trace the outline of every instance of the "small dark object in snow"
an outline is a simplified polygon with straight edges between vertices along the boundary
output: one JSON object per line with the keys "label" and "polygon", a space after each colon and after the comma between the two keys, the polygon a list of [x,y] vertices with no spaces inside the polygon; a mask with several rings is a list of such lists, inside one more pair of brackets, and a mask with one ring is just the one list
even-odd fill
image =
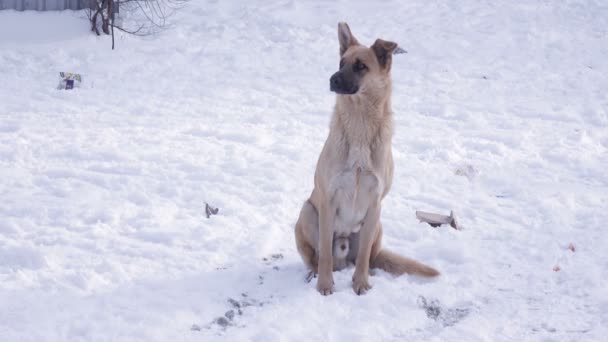
{"label": "small dark object in snow", "polygon": [[570,243],[567,248],[571,251],[574,252],[576,251],[576,248],[574,244],[572,243]]}
{"label": "small dark object in snow", "polygon": [[234,310],[231,310],[227,311],[224,315],[227,319],[232,320],[233,320],[233,319],[235,315],[235,314]]}
{"label": "small dark object in snow", "polygon": [[206,217],[209,218],[213,215],[217,215],[219,211],[219,208],[215,208],[211,207],[208,203],[205,203],[205,205]]}
{"label": "small dark object in snow", "polygon": [[460,228],[452,210],[449,216],[442,215],[438,214],[419,211],[416,211],[416,218],[421,222],[425,222],[434,227],[438,227],[444,224],[449,224],[453,228],[460,231]]}
{"label": "small dark object in snow", "polygon": [[201,327],[195,324],[193,324],[190,329],[192,331],[201,331]]}
{"label": "small dark object in snow", "polygon": [[561,269],[559,265],[555,265],[553,268],[554,273],[555,272],[559,272]]}
{"label": "small dark object in snow", "polygon": [[217,317],[213,322],[225,328],[226,327],[230,325],[230,324],[229,320],[224,317]]}
{"label": "small dark object in snow", "polygon": [[73,89],[75,86],[78,87],[82,81],[82,76],[79,74],[75,73],[63,72],[59,72],[61,80],[57,88],[60,89],[67,89],[65,90]]}
{"label": "small dark object in snow", "polygon": [[230,298],[229,297],[228,302],[235,308],[240,308],[241,306],[241,305],[237,300]]}

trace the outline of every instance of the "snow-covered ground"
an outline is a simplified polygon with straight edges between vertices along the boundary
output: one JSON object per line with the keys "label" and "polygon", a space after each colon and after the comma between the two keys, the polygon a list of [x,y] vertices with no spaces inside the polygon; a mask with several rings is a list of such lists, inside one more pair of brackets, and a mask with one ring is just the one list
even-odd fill
{"label": "snow-covered ground", "polygon": [[[175,28],[145,39],[118,34],[116,51],[111,51],[109,38],[90,35],[81,12],[47,13],[0,11],[0,341],[248,341],[420,341],[602,341],[608,334],[608,75],[608,4],[604,1],[381,1],[326,1],[263,0],[246,2],[192,1],[173,19]],[[396,166],[394,185],[383,206],[384,246],[437,267],[443,275],[432,281],[406,276],[395,278],[381,271],[371,278],[373,290],[361,297],[351,290],[352,268],[334,274],[336,292],[328,297],[319,296],[313,283],[305,283],[305,270],[295,249],[293,227],[301,205],[311,191],[315,163],[325,138],[335,96],[328,90],[328,78],[338,67],[337,21],[347,21],[360,41],[370,45],[377,37],[396,41],[410,53],[394,57],[393,70],[396,131],[393,143]],[[414,210],[448,213],[453,208],[465,229],[431,228],[415,221]],[[57,91],[58,71],[81,72],[85,78],[81,89]],[[205,218],[205,202],[219,208],[219,215]]]}

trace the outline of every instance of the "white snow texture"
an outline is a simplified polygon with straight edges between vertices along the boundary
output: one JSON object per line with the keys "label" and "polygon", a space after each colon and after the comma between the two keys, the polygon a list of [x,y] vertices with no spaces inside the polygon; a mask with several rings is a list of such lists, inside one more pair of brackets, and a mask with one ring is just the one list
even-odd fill
{"label": "white snow texture", "polygon": [[[171,28],[153,36],[136,37],[118,33],[114,52],[110,49],[110,37],[91,34],[83,12],[0,12],[0,341],[603,341],[608,335],[608,93],[608,1],[449,1],[331,1],[318,0],[190,1],[171,18]],[[295,248],[293,228],[301,206],[312,190],[315,164],[327,134],[335,96],[329,90],[329,76],[339,68],[337,24],[346,20],[357,38],[369,46],[377,37],[395,41],[409,53],[395,56],[392,69],[393,87],[395,177],[392,189],[383,202],[384,247],[436,267],[443,274],[432,281],[410,276],[394,277],[380,270],[370,278],[373,289],[359,297],[351,290],[352,267],[334,274],[335,294],[323,298],[305,278],[306,271]],[[416,209],[446,214],[453,209],[464,229],[432,228],[415,220]],[[82,73],[82,87],[72,90],[56,90],[60,71]],[[207,220],[205,202],[220,210]]]}

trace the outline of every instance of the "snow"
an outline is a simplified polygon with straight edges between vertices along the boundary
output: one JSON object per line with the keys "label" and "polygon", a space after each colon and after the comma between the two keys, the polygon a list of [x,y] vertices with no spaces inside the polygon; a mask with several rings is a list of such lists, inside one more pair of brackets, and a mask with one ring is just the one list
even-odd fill
{"label": "snow", "polygon": [[[191,1],[173,19],[172,29],[150,37],[117,36],[117,50],[110,50],[110,38],[91,35],[81,12],[44,13],[0,11],[0,337],[1,341],[146,341],[189,340],[276,341],[343,340],[602,341],[608,333],[608,267],[606,222],[608,217],[608,6],[604,1],[530,2],[428,1],[345,2],[274,0],[241,2]],[[305,279],[306,271],[295,249],[293,227],[301,205],[311,191],[315,164],[328,130],[334,95],[328,91],[328,79],[338,66],[337,21],[347,21],[359,40],[370,45],[377,37],[397,41],[409,54],[396,56],[393,64],[395,131],[393,145],[396,167],[393,188],[383,203],[384,246],[438,268],[443,273],[436,281],[406,276],[395,278],[379,270],[371,279],[373,290],[359,297],[351,289],[352,268],[335,273],[335,294],[324,298]],[[465,229],[431,228],[415,220],[416,209],[447,214],[453,209]],[[60,71],[83,73],[83,87],[69,91],[56,90]],[[208,220],[205,215],[205,201],[220,211]]]}

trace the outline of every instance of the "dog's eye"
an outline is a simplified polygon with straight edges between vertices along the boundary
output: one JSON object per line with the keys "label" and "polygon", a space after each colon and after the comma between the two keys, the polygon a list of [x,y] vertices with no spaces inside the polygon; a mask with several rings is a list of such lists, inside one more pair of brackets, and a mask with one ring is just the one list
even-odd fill
{"label": "dog's eye", "polygon": [[367,69],[367,66],[360,61],[358,59],[354,65],[353,64],[353,69],[355,72],[359,72],[364,70]]}
{"label": "dog's eye", "polygon": [[339,68],[342,69],[345,63],[344,59],[341,59],[339,64]]}

